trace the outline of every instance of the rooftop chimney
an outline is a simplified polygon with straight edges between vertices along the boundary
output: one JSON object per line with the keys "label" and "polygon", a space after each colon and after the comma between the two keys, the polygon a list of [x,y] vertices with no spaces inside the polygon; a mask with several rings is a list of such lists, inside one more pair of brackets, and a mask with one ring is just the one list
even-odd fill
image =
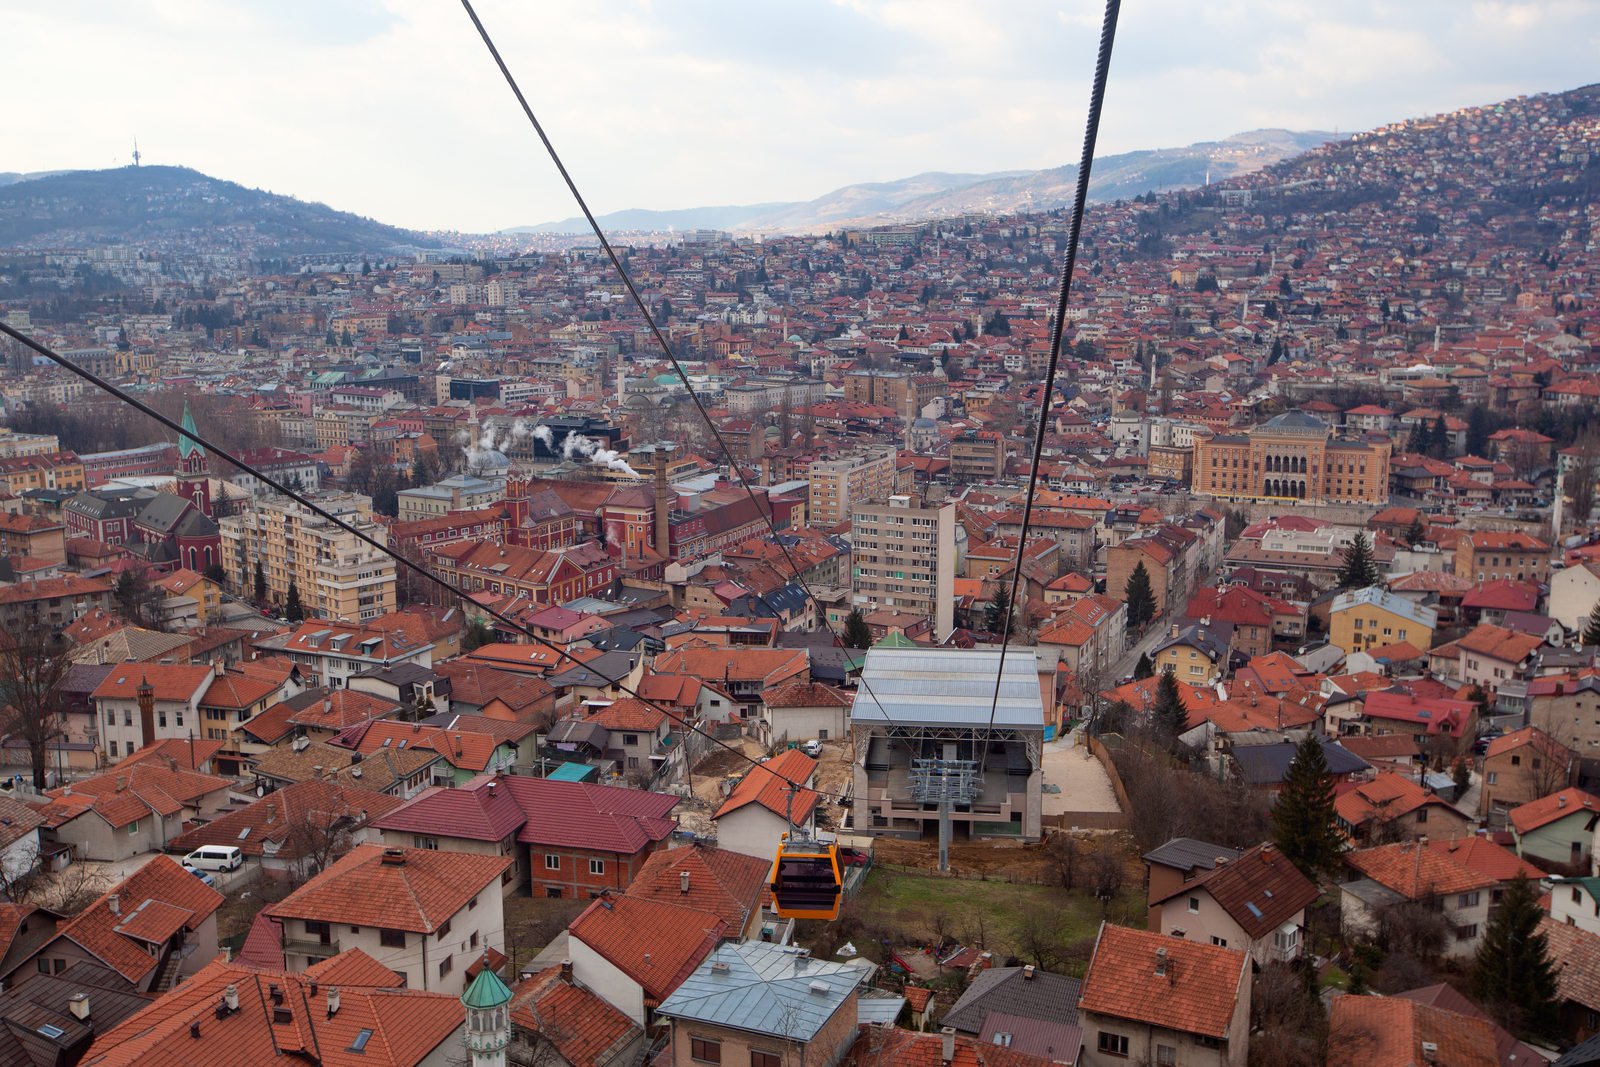
{"label": "rooftop chimney", "polygon": [[381,862],[384,865],[402,867],[407,863],[403,849],[395,848],[385,849]]}
{"label": "rooftop chimney", "polygon": [[691,874],[688,870],[680,872],[680,891],[686,895],[690,889]]}
{"label": "rooftop chimney", "polygon": [[340,995],[338,987],[334,986],[330,986],[327,990],[326,998],[326,1008],[327,1014],[330,1018],[338,1012],[340,1005]]}
{"label": "rooftop chimney", "polygon": [[88,1020],[90,1016],[90,1000],[88,994],[79,992],[70,997],[68,1003],[69,1010],[74,1017],[80,1020]]}
{"label": "rooftop chimney", "polygon": [[1452,852],[1458,849],[1459,842],[1458,841],[1459,831],[1452,829],[1449,848]]}
{"label": "rooftop chimney", "polygon": [[281,986],[276,983],[269,983],[269,999],[276,1005],[282,1005],[284,998],[284,994]]}
{"label": "rooftop chimney", "polygon": [[574,979],[573,968],[573,962],[569,959],[562,959],[560,966],[560,974],[561,980],[568,984],[573,984]]}
{"label": "rooftop chimney", "polygon": [[1033,965],[1025,965],[1023,968],[1023,976],[1024,980],[1033,980],[1035,976],[1036,970]]}
{"label": "rooftop chimney", "polygon": [[1229,862],[1228,857],[1219,856],[1215,858],[1214,867],[1217,868],[1224,867]]}
{"label": "rooftop chimney", "polygon": [[119,792],[124,791],[127,787],[127,777],[119,774],[116,778],[116,791]]}
{"label": "rooftop chimney", "polygon": [[942,1044],[941,1055],[941,1063],[947,1067],[952,1063],[954,1056],[956,1030],[952,1027],[946,1026],[941,1029]]}
{"label": "rooftop chimney", "polygon": [[230,984],[225,988],[224,995],[224,1000],[229,1011],[237,1011],[239,1008],[239,998],[238,987],[234,984]]}
{"label": "rooftop chimney", "polygon": [[120,915],[120,899],[119,894],[114,893],[109,895],[108,900],[108,907],[113,915]]}
{"label": "rooftop chimney", "polygon": [[1564,808],[1567,801],[1567,796],[1563,794],[1564,795],[1558,795],[1557,800],[1557,804],[1558,808]]}
{"label": "rooftop chimney", "polygon": [[1422,1052],[1424,1061],[1430,1063],[1437,1062],[1438,1045],[1433,1042],[1422,1042]]}
{"label": "rooftop chimney", "polygon": [[1155,974],[1158,976],[1165,976],[1167,972],[1167,959],[1168,953],[1166,947],[1160,947],[1156,949],[1156,961]]}

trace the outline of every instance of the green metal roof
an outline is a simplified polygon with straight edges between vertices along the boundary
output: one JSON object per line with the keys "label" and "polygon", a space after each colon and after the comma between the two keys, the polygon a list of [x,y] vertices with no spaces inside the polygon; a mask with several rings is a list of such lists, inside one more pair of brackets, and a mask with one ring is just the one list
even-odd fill
{"label": "green metal roof", "polygon": [[180,456],[185,458],[193,453],[198,452],[204,455],[203,447],[187,434],[197,434],[197,428],[193,420],[187,401],[186,401],[180,427],[189,433],[180,435]]}
{"label": "green metal roof", "polygon": [[461,998],[463,1006],[470,1010],[490,1010],[508,1003],[513,997],[512,991],[488,966],[481,968],[478,974]]}
{"label": "green metal roof", "polygon": [[872,647],[878,648],[917,648],[921,647],[901,633],[895,632],[887,635]]}
{"label": "green metal roof", "polygon": [[576,782],[584,782],[598,775],[598,768],[592,765],[570,762],[566,762],[561,766],[546,776],[550,780]]}

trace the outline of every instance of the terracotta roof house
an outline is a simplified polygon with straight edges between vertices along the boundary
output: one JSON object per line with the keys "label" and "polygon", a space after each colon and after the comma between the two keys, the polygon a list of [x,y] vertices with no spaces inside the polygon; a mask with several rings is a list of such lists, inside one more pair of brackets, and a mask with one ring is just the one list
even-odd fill
{"label": "terracotta roof house", "polygon": [[[198,708],[217,671],[209,664],[182,665],[124,663],[106,677],[93,693],[102,748],[112,763],[163,737],[184,737],[203,730]],[[148,686],[153,696],[152,713],[147,717],[142,713],[137,700],[140,686]]]}
{"label": "terracotta roof house", "polygon": [[402,805],[400,798],[346,786],[330,778],[297,782],[275,791],[246,806],[221,813],[173,839],[169,847],[186,852],[208,845],[238,847],[247,861],[259,863],[263,869],[291,871],[301,878],[308,877],[349,849],[364,835],[368,826]]}
{"label": "terracotta roof house", "polygon": [[193,975],[218,955],[216,912],[225,898],[166,856],[158,856],[133,873],[75,917],[57,926],[54,937],[33,952],[33,961],[49,960],[51,971],[64,970],[78,960],[106,965],[141,992],[162,992],[183,976]]}
{"label": "terracotta roof house", "polygon": [[1252,964],[1248,953],[1103,923],[1085,975],[1078,1007],[1085,1051],[1080,1062],[1091,1067],[1118,1067],[1134,1054],[1153,1062],[1180,1062],[1198,1067],[1245,1067],[1248,1057]]}
{"label": "terracotta roof house", "polygon": [[1327,1067],[1408,1067],[1428,1063],[1458,1067],[1499,1067],[1494,1030],[1487,1019],[1464,1015],[1403,996],[1388,997],[1336,996],[1330,1011]]}
{"label": "terracotta roof house", "polygon": [[778,736],[785,736],[790,742],[813,739],[826,740],[841,740],[847,738],[851,699],[837,688],[818,682],[796,682],[771,689],[765,693],[761,715],[763,736],[767,744],[772,744]]}
{"label": "terracotta roof house", "polygon": [[779,923],[775,916],[762,912],[771,867],[765,861],[725,849],[695,845],[690,847],[654,851],[637,871],[626,894],[689,907],[721,917],[727,924],[729,938],[761,940],[764,928],[775,929]]}
{"label": "terracotta roof house", "polygon": [[609,1003],[641,1027],[649,1025],[657,1008],[678,988],[715,949],[728,932],[728,923],[713,914],[642,897],[616,896],[603,892],[568,928],[569,952],[576,980],[597,991]]}
{"label": "terracotta roof house", "polygon": [[[1446,982],[1394,994],[1397,996],[1449,1012],[1490,1022],[1495,1043],[1495,1054],[1499,1067],[1526,1067],[1543,1063],[1545,1059],[1491,1020],[1473,1003]],[[1433,1020],[1424,1020],[1424,1026]],[[1437,1045],[1437,1039],[1429,1038]]]}
{"label": "terracotta roof house", "polygon": [[1494,816],[1497,825],[1510,809],[1536,800],[1575,781],[1580,765],[1578,753],[1560,743],[1539,727],[1530,725],[1495,738],[1488,746],[1483,760],[1479,815]]}
{"label": "terracotta roof house", "polygon": [[46,793],[49,801],[36,810],[45,818],[44,832],[53,840],[72,844],[80,859],[111,861],[166,847],[188,819],[227,808],[233,781],[178,768],[171,761],[165,766],[143,762],[128,767],[125,773],[117,766],[112,773],[72,783]]}
{"label": "terracotta roof house", "polygon": [[449,680],[451,709],[459,712],[476,713],[503,691],[515,685],[523,676],[460,660],[449,660],[434,665],[432,669],[438,675]]}
{"label": "terracotta roof house", "polygon": [[237,1067],[266,1067],[289,1057],[312,1060],[322,1067],[413,1067],[465,1059],[461,1036],[465,1011],[459,997],[402,987],[401,976],[356,950],[298,973],[264,972],[216,960],[144,1010],[95,1036],[92,1061],[96,1067],[161,1067],[174,1063],[174,1050],[187,1049],[206,1062],[224,1062]]}
{"label": "terracotta roof house", "polygon": [[360,844],[280,902],[268,906],[265,913],[282,924],[286,964],[291,971],[302,971],[351,949],[360,949],[404,975],[405,987],[459,996],[465,989],[467,968],[487,950],[500,951],[504,941],[504,923],[499,878],[512,861],[506,857]]}
{"label": "terracotta roof house", "polygon": [[400,710],[399,704],[374,694],[346,688],[330,689],[318,687],[281,702],[293,711],[287,721],[296,727],[300,735],[319,741],[326,741],[351,726],[392,715]]}
{"label": "terracotta roof house", "polygon": [[1378,913],[1384,908],[1406,901],[1442,906],[1454,930],[1451,941],[1444,951],[1447,955],[1470,957],[1475,953],[1489,918],[1497,879],[1467,867],[1447,852],[1441,853],[1417,842],[1403,842],[1345,853],[1344,861],[1352,876],[1341,884],[1341,913],[1345,931],[1373,929]]}
{"label": "terracotta roof house", "polygon": [[1600,798],[1576,788],[1569,788],[1511,809],[1508,818],[1519,856],[1556,863],[1575,863],[1587,866],[1587,857],[1592,853],[1595,828],[1600,822]]}
{"label": "terracotta roof house", "polygon": [[1600,1034],[1600,936],[1548,917],[1540,921],[1538,932],[1546,938],[1548,958],[1556,963],[1562,1027],[1570,1041],[1581,1041]]}
{"label": "terracotta roof house", "polygon": [[[821,795],[808,787],[815,773],[817,763],[798,749],[790,749],[764,763],[749,770],[713,816],[720,846],[771,863],[776,856],[780,841],[791,823],[799,830],[811,831],[814,827],[814,814]],[[791,790],[790,782],[800,787]]]}
{"label": "terracotta roof house", "polygon": [[1374,836],[1436,837],[1450,833],[1465,834],[1475,827],[1475,821],[1438,795],[1427,790],[1405,775],[1383,771],[1369,781],[1337,784],[1335,806],[1339,828],[1358,846]]}
{"label": "terracotta roof house", "polygon": [[[1060,1063],[1089,1063],[1088,1059],[1043,1058],[1003,1045],[958,1034],[947,1028],[943,1034],[918,1033],[896,1028],[863,1028],[843,1062],[843,1067],[1048,1067]],[[1079,1049],[1075,1046],[1069,1054],[1075,1057]]]}
{"label": "terracotta roof house", "polygon": [[1205,944],[1244,950],[1262,967],[1271,961],[1288,962],[1302,955],[1305,908],[1321,895],[1317,887],[1268,842],[1224,861],[1151,904],[1160,908],[1160,932]]}
{"label": "terracotta roof house", "polygon": [[509,1013],[515,1036],[534,1045],[536,1062],[553,1063],[559,1067],[616,1067],[633,1064],[642,1051],[644,1029],[576,980],[569,965],[546,968],[515,985]]}

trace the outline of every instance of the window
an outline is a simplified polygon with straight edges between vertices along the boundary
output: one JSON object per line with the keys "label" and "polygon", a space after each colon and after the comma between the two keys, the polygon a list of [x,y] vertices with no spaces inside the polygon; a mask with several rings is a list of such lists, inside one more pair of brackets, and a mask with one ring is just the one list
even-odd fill
{"label": "window", "polygon": [[1161,1045],[1157,1045],[1157,1053],[1156,1062],[1160,1065],[1176,1065],[1176,1048],[1172,1046]]}
{"label": "window", "polygon": [[1219,1048],[1222,1044],[1221,1039],[1208,1035],[1195,1035],[1194,1040],[1197,1045],[1210,1048]]}
{"label": "window", "polygon": [[818,730],[818,740],[828,740],[828,730],[824,729]]}
{"label": "window", "polygon": [[356,1052],[363,1052],[374,1031],[370,1029],[362,1029],[358,1033],[347,1051]]}
{"label": "window", "polygon": [[50,974],[50,964],[49,960],[42,958],[36,959],[36,965],[39,973],[46,974]]}
{"label": "window", "polygon": [[1492,785],[1497,785],[1497,772],[1490,772],[1487,777],[1487,784]]}
{"label": "window", "polygon": [[1226,948],[1228,943],[1226,939],[1219,938],[1213,935],[1211,938],[1211,943],[1215,946]]}
{"label": "window", "polygon": [[414,839],[414,847],[420,849],[437,850],[439,846],[437,840],[433,838],[416,836]]}
{"label": "window", "polygon": [[553,854],[545,854],[544,858],[546,870],[559,870],[561,866],[560,856]]}
{"label": "window", "polygon": [[562,896],[562,888],[555,886],[546,886],[546,897],[552,899],[560,899]]}
{"label": "window", "polygon": [[589,859],[589,873],[592,875],[603,875],[605,872],[605,861],[598,859]]}
{"label": "window", "polygon": [[386,947],[402,948],[406,947],[406,935],[404,931],[389,929],[380,929],[380,945]]}
{"label": "window", "polygon": [[1298,928],[1274,931],[1274,947],[1285,952],[1294,949],[1298,940]]}
{"label": "window", "polygon": [[1417,811],[1416,816],[1416,823],[1426,823],[1428,813],[1426,808],[1422,808]]}
{"label": "window", "polygon": [[751,1050],[750,1058],[752,1067],[782,1067],[781,1055],[771,1053]]}
{"label": "window", "polygon": [[1475,907],[1480,903],[1480,894],[1477,890],[1472,892],[1460,894],[1458,898],[1458,907],[1462,908]]}
{"label": "window", "polygon": [[639,734],[624,734],[623,739],[623,744],[629,746],[637,746],[639,743]]}
{"label": "window", "polygon": [[1521,762],[1521,758],[1520,755],[1513,755],[1511,759],[1512,766],[1520,766]]}
{"label": "window", "polygon": [[1478,932],[1478,928],[1477,924],[1469,924],[1456,927],[1456,940],[1465,941],[1471,940],[1477,936]]}
{"label": "window", "polygon": [[447,955],[439,962],[438,974],[441,979],[451,972],[452,968],[452,957]]}
{"label": "window", "polygon": [[139,827],[139,822],[136,820],[128,825],[128,834],[131,836],[137,834]]}
{"label": "window", "polygon": [[1101,1052],[1113,1055],[1128,1056],[1129,1040],[1127,1036],[1101,1031],[1098,1034],[1098,1048]]}
{"label": "window", "polygon": [[315,938],[320,944],[327,945],[331,943],[331,926],[327,921],[305,920],[306,933],[308,937]]}
{"label": "window", "polygon": [[469,947],[474,948],[474,949],[478,946],[479,936],[478,932],[474,931],[470,936],[469,941]]}
{"label": "window", "polygon": [[708,1063],[721,1064],[721,1042],[717,1040],[698,1038],[691,1038],[691,1055],[693,1059]]}
{"label": "window", "polygon": [[448,919],[438,928],[437,937],[441,942],[451,931],[452,921]]}

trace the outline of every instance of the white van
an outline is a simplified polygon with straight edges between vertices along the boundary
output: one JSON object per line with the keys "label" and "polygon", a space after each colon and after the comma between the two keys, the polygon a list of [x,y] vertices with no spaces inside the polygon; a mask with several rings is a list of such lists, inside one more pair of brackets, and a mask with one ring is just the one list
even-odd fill
{"label": "white van", "polygon": [[187,855],[182,861],[182,865],[191,868],[210,871],[224,871],[237,869],[243,862],[242,851],[236,846],[205,846]]}

